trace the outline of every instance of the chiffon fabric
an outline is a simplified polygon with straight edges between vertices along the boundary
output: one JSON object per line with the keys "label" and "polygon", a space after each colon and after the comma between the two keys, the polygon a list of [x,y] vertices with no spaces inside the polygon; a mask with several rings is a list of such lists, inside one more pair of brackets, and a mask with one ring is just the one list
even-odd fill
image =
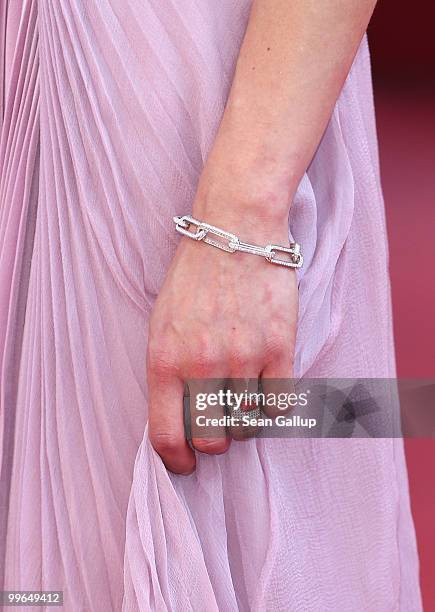
{"label": "chiffon fabric", "polygon": [[[177,244],[171,217],[190,211],[199,175],[221,119],[250,10],[250,0],[2,0],[0,11],[1,76],[0,215],[1,530],[2,588],[10,590],[63,590],[65,611],[173,611],[412,612],[421,610],[416,550],[401,440],[265,439],[233,444],[224,456],[197,455],[197,471],[189,477],[170,475],[148,442],[145,362],[148,317]],[[314,158],[299,187],[289,219],[292,236],[302,245],[306,263],[299,274],[300,306],[295,373],[297,377],[391,377],[395,376],[384,212],[380,185],[368,49],[364,39]]]}

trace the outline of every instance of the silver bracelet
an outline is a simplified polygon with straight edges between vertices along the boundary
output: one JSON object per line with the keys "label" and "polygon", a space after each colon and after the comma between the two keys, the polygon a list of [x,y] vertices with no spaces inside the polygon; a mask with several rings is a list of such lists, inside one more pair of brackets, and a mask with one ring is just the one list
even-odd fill
{"label": "silver bracelet", "polygon": [[[188,215],[173,217],[176,231],[185,236],[194,240],[204,242],[227,252],[233,253],[239,251],[261,256],[271,263],[291,268],[300,268],[303,264],[303,257],[300,251],[300,245],[296,243],[292,243],[287,247],[270,244],[263,247],[242,242],[237,236],[221,229],[198,220]],[[286,259],[276,256],[280,253],[284,253],[288,256]],[[192,232],[191,227],[196,228]]]}

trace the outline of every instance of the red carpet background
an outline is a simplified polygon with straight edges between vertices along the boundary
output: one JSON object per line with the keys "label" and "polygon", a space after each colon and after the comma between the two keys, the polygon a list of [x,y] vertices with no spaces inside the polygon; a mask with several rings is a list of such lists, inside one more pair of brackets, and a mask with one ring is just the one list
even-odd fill
{"label": "red carpet background", "polygon": [[[398,376],[411,378],[435,377],[435,111],[435,37],[432,30],[435,19],[435,3],[425,0],[413,5],[400,0],[380,0],[369,30],[373,68],[382,178],[386,207],[390,249],[390,263]],[[425,612],[435,612],[435,439],[412,439],[405,442],[410,482],[411,500],[417,535],[421,567],[421,581]]]}

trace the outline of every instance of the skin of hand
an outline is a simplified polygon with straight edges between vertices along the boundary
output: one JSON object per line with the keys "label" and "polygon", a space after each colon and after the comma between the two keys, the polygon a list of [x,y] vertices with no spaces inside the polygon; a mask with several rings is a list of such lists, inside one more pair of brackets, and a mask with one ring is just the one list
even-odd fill
{"label": "skin of hand", "polygon": [[[297,315],[297,285],[295,271],[269,264],[261,258],[241,253],[229,254],[183,237],[156,303],[151,321],[148,360],[148,380],[150,395],[149,429],[151,442],[172,472],[187,474],[195,468],[195,456],[185,439],[182,408],[183,381],[191,379],[214,378],[291,378]],[[197,450],[208,453],[221,453],[228,449],[230,438],[220,435],[215,437],[193,438],[192,443]],[[279,244],[287,243],[285,226]]]}
{"label": "skin of hand", "polygon": [[[254,0],[225,112],[214,144],[201,175],[192,213],[194,217],[235,234],[242,240],[263,246],[267,244],[288,245],[288,208],[300,181],[317,148],[375,5],[374,0]],[[185,379],[216,378],[290,378],[292,374],[298,301],[295,271],[268,263],[263,258],[241,253],[229,254],[183,236],[154,307],[150,322],[147,361],[149,397],[149,439],[170,471],[187,475],[195,469],[195,455],[185,439],[183,416],[183,392]],[[196,450],[212,454],[226,452],[230,442],[229,437],[219,436],[215,438],[194,438],[192,442]]]}

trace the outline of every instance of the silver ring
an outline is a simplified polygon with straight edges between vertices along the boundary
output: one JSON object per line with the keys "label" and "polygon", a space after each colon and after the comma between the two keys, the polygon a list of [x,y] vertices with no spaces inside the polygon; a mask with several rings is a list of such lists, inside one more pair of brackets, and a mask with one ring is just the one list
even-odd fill
{"label": "silver ring", "polygon": [[248,410],[232,407],[234,406],[228,406],[229,411],[231,417],[238,420],[242,420],[242,417],[246,417],[250,419],[259,419],[261,414],[260,406],[257,406]]}

